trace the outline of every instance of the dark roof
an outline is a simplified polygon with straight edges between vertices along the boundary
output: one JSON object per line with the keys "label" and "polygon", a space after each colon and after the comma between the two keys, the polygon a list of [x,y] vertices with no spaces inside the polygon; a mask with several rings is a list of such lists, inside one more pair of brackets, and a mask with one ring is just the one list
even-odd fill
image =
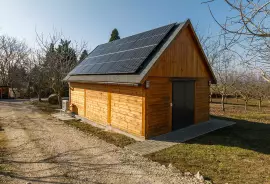
{"label": "dark roof", "polygon": [[[176,23],[165,26],[141,33],[128,37],[104,44],[98,46],[90,53],[88,57],[84,60],[65,77],[64,81],[71,82],[94,83],[117,83],[134,85],[141,83],[146,75],[164,51],[170,44],[182,29],[184,27],[190,24],[192,28],[190,20],[180,23]],[[216,83],[216,79],[201,46],[197,36],[196,39],[202,52],[211,75],[212,83]],[[194,34],[196,35],[193,29]]]}
{"label": "dark roof", "polygon": [[111,42],[99,45],[89,54],[89,56],[70,72],[70,75],[82,75],[105,74],[133,74],[139,72],[147,59],[167,35],[172,28],[174,27],[175,23],[164,26],[131,36]]}

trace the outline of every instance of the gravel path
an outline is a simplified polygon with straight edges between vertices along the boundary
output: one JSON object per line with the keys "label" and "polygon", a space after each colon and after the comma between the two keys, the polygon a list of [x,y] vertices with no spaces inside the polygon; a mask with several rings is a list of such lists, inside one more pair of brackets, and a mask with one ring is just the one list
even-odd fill
{"label": "gravel path", "polygon": [[42,113],[32,106],[21,103],[11,102],[0,102],[0,121],[4,128],[4,133],[7,140],[7,148],[10,154],[3,161],[11,166],[10,170],[0,174],[0,179],[4,179],[8,183],[20,184],[33,183],[57,183],[61,184],[72,183],[146,183],[181,183],[185,184],[192,183],[201,183],[193,176],[187,176],[183,175],[178,171],[172,168],[167,168],[129,151],[107,143],[95,137],[87,135],[55,119],[48,115]]}

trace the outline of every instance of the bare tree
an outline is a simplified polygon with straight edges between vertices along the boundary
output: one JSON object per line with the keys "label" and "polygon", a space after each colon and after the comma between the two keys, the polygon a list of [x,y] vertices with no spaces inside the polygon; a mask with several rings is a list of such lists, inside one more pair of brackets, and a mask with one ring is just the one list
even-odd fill
{"label": "bare tree", "polygon": [[27,60],[29,54],[29,50],[26,44],[25,43],[20,41],[15,38],[4,35],[0,36],[0,84],[10,86],[14,93],[15,95],[14,88],[15,87],[19,88],[23,86],[23,84],[26,74],[23,63]]}
{"label": "bare tree", "polygon": [[65,89],[68,89],[68,84],[63,81],[64,77],[76,66],[78,61],[78,57],[86,47],[86,43],[79,44],[76,42],[72,42],[68,40],[60,33],[55,32],[54,34],[46,38],[41,34],[37,34],[37,41],[39,46],[39,50],[45,60],[43,65],[45,74],[47,78],[49,86],[58,96],[59,105],[61,106],[62,97]]}
{"label": "bare tree", "polygon": [[29,75],[30,82],[30,86],[35,94],[37,95],[39,101],[41,101],[41,93],[46,90],[49,86],[44,66],[45,58],[38,52],[40,51],[36,51],[30,58],[31,62],[30,62],[33,67],[31,69]]}
{"label": "bare tree", "polygon": [[268,94],[269,87],[268,83],[265,82],[262,78],[257,76],[256,73],[253,73],[253,75],[249,75],[249,79],[251,80],[250,88],[252,89],[251,92],[253,98],[258,101],[258,107],[261,111],[262,101],[267,98],[267,94]]}
{"label": "bare tree", "polygon": [[241,78],[238,78],[234,87],[236,91],[241,97],[244,100],[245,104],[245,110],[247,110],[247,106],[249,101],[253,98],[253,89],[254,91],[253,81],[250,76],[251,75],[253,75],[249,73],[248,74],[242,75]]}
{"label": "bare tree", "polygon": [[262,76],[266,81],[270,82],[270,66],[269,57],[265,57],[265,52],[269,56],[270,48],[270,29],[269,25],[270,17],[270,0],[224,0],[225,4],[230,8],[230,12],[227,13],[226,17],[225,22],[222,23],[218,21],[211,7],[211,3],[213,3],[217,0],[209,0],[202,3],[207,3],[211,14],[215,21],[221,28],[226,36],[226,39],[233,43],[237,44],[245,49],[250,51],[252,56],[255,55],[259,56],[252,59],[248,64],[253,68],[257,68],[260,72]]}
{"label": "bare tree", "polygon": [[[216,37],[214,37],[208,30],[208,34],[207,35],[203,35],[199,33],[198,32],[200,42],[201,42],[203,49],[208,59],[209,63],[214,70],[215,74],[217,71],[217,66],[220,61],[220,58],[222,54],[225,50],[221,42],[220,36]],[[209,98],[211,103],[212,101],[213,92],[214,93],[219,93],[219,88],[216,87],[219,85],[211,85],[210,87],[210,91]],[[223,105],[222,105],[223,107],[225,106]]]}

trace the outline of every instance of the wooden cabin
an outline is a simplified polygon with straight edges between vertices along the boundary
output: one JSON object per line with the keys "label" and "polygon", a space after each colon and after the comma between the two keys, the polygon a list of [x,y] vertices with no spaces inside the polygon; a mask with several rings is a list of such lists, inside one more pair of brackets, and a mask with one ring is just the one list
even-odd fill
{"label": "wooden cabin", "polygon": [[210,83],[216,83],[216,79],[195,33],[190,21],[172,24],[141,33],[128,37],[104,44],[98,46],[90,53],[88,57],[72,70],[64,80],[69,82],[70,90],[70,98],[71,110],[80,116],[102,125],[109,126],[142,138],[148,138],[162,134],[194,124],[209,120],[209,87]]}

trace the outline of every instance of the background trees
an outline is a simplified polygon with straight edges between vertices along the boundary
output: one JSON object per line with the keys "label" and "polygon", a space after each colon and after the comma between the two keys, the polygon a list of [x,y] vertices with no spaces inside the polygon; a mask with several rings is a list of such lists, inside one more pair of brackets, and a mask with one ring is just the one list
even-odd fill
{"label": "background trees", "polygon": [[[55,33],[55,34],[46,38],[42,35],[37,35],[37,39],[39,47],[39,58],[43,60],[42,64],[39,64],[40,69],[45,77],[49,88],[53,90],[56,95],[57,93],[59,103],[61,106],[62,96],[64,95],[68,96],[68,84],[63,81],[64,77],[82,60],[79,59],[85,58],[88,54],[86,50],[85,51],[86,45],[84,42],[79,45],[76,41],[72,42],[66,39],[63,35],[59,33]],[[35,67],[37,72],[38,67]]]}
{"label": "background trees", "polygon": [[10,86],[11,89],[14,90],[14,88],[20,89],[25,85],[24,83],[26,79],[27,75],[26,70],[23,63],[27,62],[27,61],[30,51],[26,44],[23,42],[16,39],[17,38],[10,37],[6,35],[0,35],[0,85]]}
{"label": "background trees", "polygon": [[113,42],[112,41],[120,39],[119,33],[117,29],[116,28],[114,29],[113,30],[111,34],[111,38],[110,36],[109,42]]}
{"label": "background trees", "polygon": [[260,73],[263,78],[268,82],[270,82],[270,64],[269,60],[270,42],[270,31],[269,27],[270,13],[270,0],[224,0],[225,4],[230,8],[230,12],[227,13],[224,22],[217,20],[215,15],[211,8],[211,3],[215,3],[216,0],[211,0],[204,3],[208,3],[208,6],[211,14],[216,23],[218,24],[229,42],[234,43],[246,50],[247,52],[246,56],[251,56],[252,59],[246,60],[246,64],[248,64],[250,68],[256,68]]}
{"label": "background trees", "polygon": [[60,102],[63,95],[68,95],[68,84],[62,80],[80,61],[87,57],[88,53],[86,49],[86,44],[84,43],[79,44],[75,41],[66,40],[62,34],[56,33],[55,34],[46,38],[42,35],[37,35],[38,48],[35,50],[30,50],[25,43],[15,38],[4,35],[0,35],[0,85],[8,86],[12,89],[16,89],[16,91],[23,92],[25,96],[37,96],[41,101],[42,94],[46,91],[51,90],[58,95],[59,101]]}
{"label": "background trees", "polygon": [[83,50],[83,51],[79,59],[79,63],[80,62],[86,58],[89,54],[87,50]]}
{"label": "background trees", "polygon": [[[251,1],[247,0],[224,0],[225,4],[231,10],[226,13],[225,21],[221,21],[217,20],[214,10],[210,6],[218,0],[210,0],[202,2],[207,4],[210,12],[214,20],[221,29],[218,41],[210,37],[205,43],[204,49],[209,60],[213,67],[218,80],[218,84],[212,86],[212,92],[217,93],[221,96],[223,96],[224,90],[227,94],[226,96],[233,94],[237,97],[241,97],[245,102],[245,110],[250,99],[258,100],[258,106],[260,110],[263,99],[269,98],[270,66],[269,58],[270,54],[270,43],[269,14],[270,0],[255,0]],[[222,47],[221,52],[211,49],[211,45],[216,45],[217,42]],[[212,62],[214,58],[218,58],[224,52],[228,53],[221,59],[214,59],[218,62]],[[215,53],[219,53],[217,55],[207,54],[209,49]],[[235,56],[228,62],[229,55]],[[223,111],[224,109],[225,111],[223,102],[221,102]],[[230,89],[228,94],[226,89]]]}

